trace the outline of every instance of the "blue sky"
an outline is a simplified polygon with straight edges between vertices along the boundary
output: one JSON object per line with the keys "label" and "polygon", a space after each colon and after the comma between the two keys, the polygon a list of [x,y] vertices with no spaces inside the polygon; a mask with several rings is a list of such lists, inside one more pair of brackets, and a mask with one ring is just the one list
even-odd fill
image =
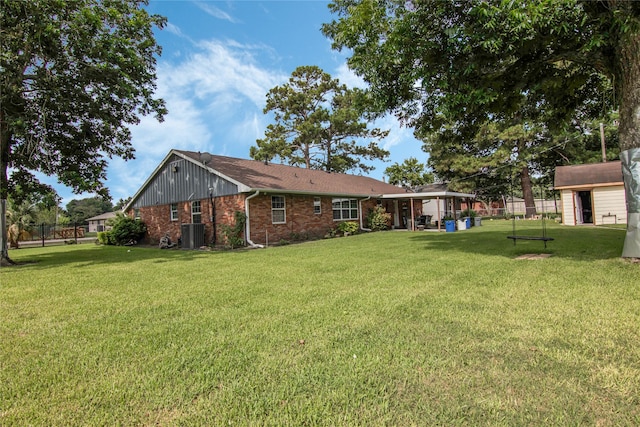
{"label": "blue sky", "polygon": [[[136,152],[136,159],[125,162],[117,158],[110,161],[107,182],[114,202],[133,195],[172,148],[207,152],[234,157],[249,158],[249,148],[263,135],[267,125],[273,122],[272,116],[263,114],[267,91],[273,87],[285,83],[295,68],[304,65],[316,65],[350,87],[364,85],[346,66],[346,54],[332,50],[330,41],[321,34],[321,25],[333,19],[325,1],[230,1],[150,0],[149,11],[167,17],[169,23],[163,31],[156,31],[157,40],[164,50],[157,63],[158,89],[157,95],[165,99],[169,112],[162,124],[151,117],[143,117],[140,124],[132,129],[132,142]],[[388,162],[375,162],[376,169],[367,175],[381,180],[385,168],[412,156],[425,163],[427,155],[421,151],[421,143],[413,138],[412,130],[400,127],[392,116],[375,122],[375,127],[392,130],[381,145],[392,153]],[[70,200],[93,196],[89,194],[77,195],[55,183],[55,178],[45,178],[45,182],[53,184],[62,198],[63,208]]]}

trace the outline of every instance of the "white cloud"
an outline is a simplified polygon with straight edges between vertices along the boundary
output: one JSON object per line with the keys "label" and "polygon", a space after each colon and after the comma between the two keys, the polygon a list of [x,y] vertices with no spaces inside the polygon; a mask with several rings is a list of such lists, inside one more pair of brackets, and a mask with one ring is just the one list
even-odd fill
{"label": "white cloud", "polygon": [[171,149],[206,151],[218,154],[238,156],[238,147],[242,146],[243,157],[248,157],[248,147],[255,144],[255,140],[261,137],[269,121],[262,111],[266,102],[266,93],[273,87],[285,81],[289,77],[281,73],[259,66],[255,56],[270,48],[253,45],[243,45],[234,41],[213,40],[196,44],[198,50],[178,63],[160,62],[157,69],[158,81],[157,96],[164,99],[169,112],[161,124],[152,116],[143,117],[139,125],[132,128],[132,139],[137,159],[127,162],[117,158],[110,161],[107,183],[115,200],[132,196]]}
{"label": "white cloud", "polygon": [[259,108],[263,108],[268,90],[285,80],[288,76],[259,67],[254,56],[255,46],[244,47],[236,43],[225,43],[215,40],[199,43],[200,51],[192,56],[185,62],[172,69],[168,70],[168,85],[173,88],[183,90],[189,90],[192,95],[200,99],[208,99],[212,96],[219,96],[225,93],[233,93],[241,95],[249,100]]}
{"label": "white cloud", "polygon": [[181,37],[185,37],[185,36],[182,32],[179,27],[169,22],[167,22],[165,28],[167,31],[177,36]]}
{"label": "white cloud", "polygon": [[197,2],[196,4],[199,8],[215,18],[228,21],[232,23],[237,23],[237,20],[227,13],[216,7],[208,3]]}
{"label": "white cloud", "polygon": [[359,88],[363,89],[368,87],[367,83],[360,77],[355,74],[352,70],[348,68],[348,66],[345,61],[338,68],[336,72],[332,77],[337,78],[341,83],[346,85],[351,88]]}

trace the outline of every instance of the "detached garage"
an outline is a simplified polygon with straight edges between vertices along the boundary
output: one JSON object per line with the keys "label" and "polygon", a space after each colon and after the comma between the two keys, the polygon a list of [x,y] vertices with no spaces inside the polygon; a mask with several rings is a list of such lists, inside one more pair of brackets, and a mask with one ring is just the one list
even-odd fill
{"label": "detached garage", "polygon": [[561,192],[562,210],[562,221],[564,225],[584,225],[627,224],[627,211],[622,171],[620,160],[611,162],[556,167],[554,188]]}

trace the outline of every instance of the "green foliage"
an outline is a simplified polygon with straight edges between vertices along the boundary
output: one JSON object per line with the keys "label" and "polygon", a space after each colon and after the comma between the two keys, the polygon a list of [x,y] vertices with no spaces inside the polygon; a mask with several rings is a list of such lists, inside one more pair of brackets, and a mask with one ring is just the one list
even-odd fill
{"label": "green foliage", "polygon": [[335,228],[330,228],[327,232],[324,237],[325,239],[329,238],[333,238],[336,237],[337,233],[337,229]]}
{"label": "green foliage", "polygon": [[[302,66],[295,69],[288,83],[272,88],[267,95],[267,103],[264,113],[273,112],[276,123],[268,125],[264,138],[256,141],[256,146],[251,147],[249,156],[258,160],[269,161],[275,157],[279,157],[292,165],[335,172],[344,172],[356,169],[367,171],[374,169],[364,163],[363,159],[374,160],[383,159],[389,155],[388,151],[380,148],[376,142],[387,136],[388,131],[368,128],[366,121],[362,121],[366,102],[362,91],[348,88],[316,66]],[[375,140],[366,145],[355,142],[361,138]]]}
{"label": "green foliage", "polygon": [[240,211],[234,211],[234,225],[230,226],[227,224],[221,224],[221,232],[223,236],[225,247],[232,249],[244,246],[245,244],[244,234],[246,221],[246,216],[244,212]]}
{"label": "green foliage", "polygon": [[[612,1],[544,0],[531,2],[470,0],[466,1],[413,1],[335,0],[329,7],[339,18],[323,26],[323,32],[333,40],[334,49],[349,49],[349,67],[369,84],[369,97],[380,113],[392,112],[415,129],[417,138],[426,140],[425,147],[430,155],[429,164],[442,180],[448,174],[464,192],[478,187],[484,199],[493,199],[511,179],[503,179],[504,171],[494,172],[501,164],[509,163],[512,176],[518,174],[526,206],[533,206],[530,178],[541,170],[548,173],[563,155],[558,148],[565,130],[574,126],[573,121],[583,122],[620,109],[620,151],[640,146],[637,130],[640,126],[640,86],[636,85],[640,78],[640,7],[633,1]],[[488,123],[497,127],[486,139],[479,134]],[[534,214],[536,209],[527,208],[527,216]],[[548,153],[545,160],[538,157],[541,153]],[[640,188],[636,182],[626,187]]]}
{"label": "green foliage", "polygon": [[339,224],[338,224],[337,228],[339,232],[344,233],[354,234],[358,232],[359,230],[359,226],[357,222],[350,221],[346,221]]}
{"label": "green foliage", "polygon": [[124,199],[120,198],[113,207],[114,212],[115,211],[119,211],[122,210],[127,203],[131,200],[131,197],[128,197]]}
{"label": "green foliage", "polygon": [[[133,158],[134,150],[131,141],[131,126],[139,123],[141,115],[154,114],[161,121],[166,111],[164,101],[153,97],[156,86],[155,61],[161,50],[154,37],[154,27],[162,28],[167,20],[157,15],[149,15],[145,0],[121,0],[107,1],[89,0],[67,1],[35,0],[2,0],[0,4],[0,70],[0,200],[4,201],[18,183],[31,182],[38,185],[34,172],[57,177],[57,181],[79,192],[94,192],[105,198],[109,193],[104,184],[109,158],[118,157],[128,160]],[[0,202],[0,259],[8,259],[5,234],[5,204]],[[11,177],[7,173],[11,165]]]}
{"label": "green foliage", "polygon": [[389,183],[395,185],[400,185],[409,188],[414,188],[434,182],[434,177],[432,173],[426,172],[427,167],[425,164],[419,163],[417,159],[413,157],[410,157],[401,164],[395,163],[391,166],[385,169],[385,174],[389,179]]}
{"label": "green foliage", "polygon": [[75,222],[79,224],[84,223],[87,219],[107,212],[111,212],[113,208],[109,199],[105,199],[101,197],[97,196],[78,200],[72,200],[67,204],[66,209],[71,221]]}
{"label": "green foliage", "polygon": [[100,232],[97,232],[97,240],[99,244],[106,245],[116,245],[116,243],[113,238],[112,233],[109,231],[104,231]]}
{"label": "green foliage", "polygon": [[115,218],[109,219],[108,224],[113,228],[107,233],[109,244],[124,245],[133,242],[137,242],[143,238],[147,231],[146,224],[140,220],[131,218],[123,214],[118,214]]}
{"label": "green foliage", "polygon": [[[609,94],[606,78],[621,72],[622,57],[618,57],[615,47],[624,36],[621,28],[637,30],[639,12],[628,2],[620,2],[608,9],[599,2],[556,1],[522,2],[451,1],[391,2],[337,0],[329,7],[340,18],[323,26],[323,32],[333,39],[335,49],[350,49],[349,66],[371,85],[371,97],[381,111],[393,111],[414,126],[421,135],[439,131],[447,123],[456,123],[463,133],[475,134],[477,126],[491,119],[501,120],[526,111],[530,115],[536,113],[549,125],[563,124],[579,110],[589,114],[596,110],[609,110],[613,101]],[[617,75],[614,84],[621,85],[622,79]]]}
{"label": "green foliage", "polygon": [[378,205],[369,211],[367,218],[368,228],[374,231],[381,231],[389,229],[389,225],[392,217],[390,213],[387,213],[384,207]]}
{"label": "green foliage", "polygon": [[[57,207],[60,201],[60,198],[54,188],[48,185],[40,183],[32,174],[19,170],[14,170],[11,175],[11,179],[7,181],[8,197],[15,203],[20,204],[24,202],[35,205],[40,209],[45,209]],[[5,183],[0,183],[1,186]]]}
{"label": "green foliage", "polygon": [[7,222],[9,226],[18,225],[22,230],[34,221],[35,211],[34,206],[27,201],[24,201],[20,203],[16,203],[9,199],[7,207]]}
{"label": "green foliage", "polygon": [[469,217],[474,218],[478,215],[477,214],[473,209],[469,210],[470,209],[465,209],[467,210],[462,211],[460,215],[460,216],[464,218]]}
{"label": "green foliage", "polygon": [[309,240],[313,237],[308,233],[306,232],[302,233],[292,232],[291,234],[290,232],[289,240],[293,242],[300,242]]}
{"label": "green foliage", "polygon": [[[109,193],[103,185],[107,164],[105,157],[117,156],[129,160],[133,155],[130,126],[138,123],[140,114],[155,113],[160,119],[165,112],[163,100],[154,99],[156,58],[162,50],[156,43],[152,28],[163,27],[166,21],[163,17],[148,14],[143,2],[135,0],[119,0],[111,2],[84,0],[74,2],[3,0],[0,15],[2,66],[0,100],[2,107],[2,173],[9,161],[20,174],[34,171],[57,176],[61,183],[80,191],[96,191],[103,196]],[[2,199],[8,186],[2,181]]]}
{"label": "green foliage", "polygon": [[30,230],[34,217],[34,206],[25,200],[20,203],[16,203],[9,199],[6,215],[7,226],[5,230],[7,233],[7,238],[6,243],[15,248],[19,248],[19,241],[24,239],[25,235],[24,234]]}

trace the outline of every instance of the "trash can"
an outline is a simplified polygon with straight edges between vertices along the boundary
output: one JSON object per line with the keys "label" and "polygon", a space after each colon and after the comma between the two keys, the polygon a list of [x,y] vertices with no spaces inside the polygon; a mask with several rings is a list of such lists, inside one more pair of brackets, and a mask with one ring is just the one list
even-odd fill
{"label": "trash can", "polygon": [[459,231],[462,230],[466,230],[467,228],[467,221],[463,219],[459,219],[457,222],[457,226]]}
{"label": "trash can", "polygon": [[474,225],[477,226],[481,226],[482,218],[480,217],[475,217],[474,220]]}
{"label": "trash can", "polygon": [[453,220],[445,220],[445,226],[446,232],[454,232],[455,230],[455,221]]}
{"label": "trash can", "polygon": [[471,222],[471,218],[469,217],[467,217],[465,223],[466,221],[466,229],[470,229],[472,225]]}

